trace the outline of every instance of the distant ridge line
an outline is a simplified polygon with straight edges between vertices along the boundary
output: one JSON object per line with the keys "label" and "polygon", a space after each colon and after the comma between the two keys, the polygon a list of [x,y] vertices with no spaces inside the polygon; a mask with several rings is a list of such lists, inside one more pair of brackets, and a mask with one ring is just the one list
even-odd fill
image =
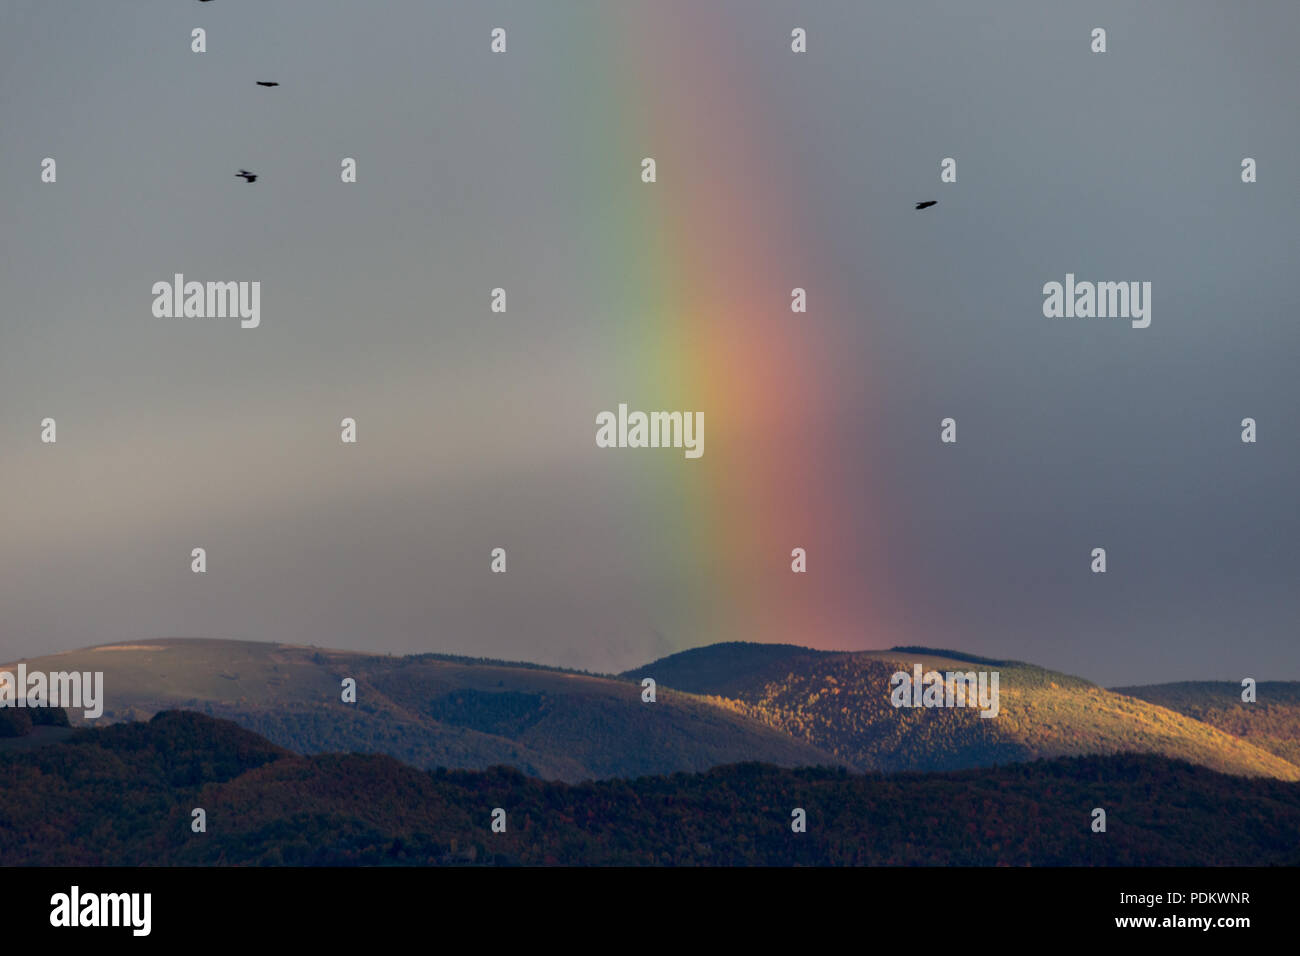
{"label": "distant ridge line", "polygon": [[994,659],[966,653],[943,649],[920,646],[896,646],[889,648],[890,652],[904,653],[947,658],[962,661],[999,666],[1009,666],[1025,663],[1017,661]]}

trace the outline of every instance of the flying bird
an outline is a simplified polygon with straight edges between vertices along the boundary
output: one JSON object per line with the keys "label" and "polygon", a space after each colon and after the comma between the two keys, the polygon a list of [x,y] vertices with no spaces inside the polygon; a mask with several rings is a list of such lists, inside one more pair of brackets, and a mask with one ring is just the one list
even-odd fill
{"label": "flying bird", "polygon": [[937,204],[937,201],[933,200],[929,201],[918,202],[915,207],[916,210],[921,210],[932,206]]}
{"label": "flying bird", "polygon": [[[241,177],[245,179],[247,183],[254,183],[258,178],[257,174],[241,169],[236,175],[237,177]],[[202,2],[206,2],[206,0],[202,0]]]}
{"label": "flying bird", "polygon": [[280,85],[279,82],[271,81],[256,81],[257,85],[265,87],[275,87]]}

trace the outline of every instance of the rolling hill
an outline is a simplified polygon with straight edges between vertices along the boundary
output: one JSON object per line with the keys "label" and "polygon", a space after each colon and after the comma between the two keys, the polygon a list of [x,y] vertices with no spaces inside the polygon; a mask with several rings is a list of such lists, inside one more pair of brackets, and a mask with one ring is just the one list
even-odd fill
{"label": "rolling hill", "polygon": [[[649,676],[663,684],[703,695],[718,705],[754,718],[829,752],[850,766],[864,770],[945,770],[1068,755],[1134,753],[1159,754],[1235,774],[1300,780],[1300,768],[1278,752],[1182,712],[1134,696],[1109,691],[1084,680],[1020,662],[995,660],[923,648],[847,653],[816,652],[788,645],[718,644],[673,655],[622,675],[634,680]],[[889,701],[890,676],[897,671],[911,672],[917,662],[926,670],[950,671],[995,670],[1000,674],[1000,713],[987,720],[972,708],[894,708]]]}
{"label": "rolling hill", "polygon": [[[1300,864],[1300,784],[1225,776],[1205,768],[1150,755],[1092,756],[934,774],[857,775],[835,768],[787,769],[752,762],[695,773],[571,784],[530,778],[508,767],[477,771],[421,771],[382,755],[295,755],[231,723],[191,712],[162,712],[149,721],[83,729],[67,740],[23,753],[0,754],[0,858],[21,865],[768,865],[1149,865]],[[197,806],[206,810],[207,832],[193,833],[190,812]],[[1107,809],[1107,832],[1091,832],[1091,810]],[[491,832],[491,813],[498,806],[507,813],[506,833]],[[805,809],[808,830],[792,833],[791,812]]]}
{"label": "rolling hill", "polygon": [[[106,722],[148,718],[160,710],[184,708],[228,719],[298,753],[343,752],[383,753],[421,768],[448,767],[479,769],[498,764],[512,765],[530,775],[567,780],[698,770],[742,760],[760,760],[783,766],[834,764],[834,756],[744,715],[670,689],[659,693],[655,704],[642,704],[640,687],[626,680],[535,666],[440,656],[388,657],[255,642],[170,639],[141,644],[108,645],[26,661],[30,670],[103,671]],[[357,703],[343,704],[339,687],[346,676],[357,681]]]}

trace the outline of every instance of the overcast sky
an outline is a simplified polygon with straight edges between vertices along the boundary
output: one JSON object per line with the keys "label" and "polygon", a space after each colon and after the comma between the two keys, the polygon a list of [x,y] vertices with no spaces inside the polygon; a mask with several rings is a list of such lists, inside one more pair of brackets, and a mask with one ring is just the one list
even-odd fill
{"label": "overcast sky", "polygon": [[[1202,678],[1300,679],[1300,332],[1296,272],[1300,7],[1293,2],[1092,4],[859,2],[522,3],[4,0],[0,31],[0,659],[165,635],[227,637],[397,652],[445,651],[614,671],[713,640],[763,639],[847,649],[921,644],[1026,660],[1114,685]],[[704,412],[705,455],[595,448],[595,414],[618,404]],[[261,327],[243,331],[236,320],[155,318],[150,287],[179,271],[191,279],[261,281]],[[1152,282],[1152,323],[1044,318],[1042,286],[1070,272],[1082,280]],[[806,585],[788,567],[794,546],[810,550]],[[809,314],[789,313],[789,289],[809,286]],[[487,51],[492,26],[508,28],[508,53]],[[488,292],[506,286],[509,312],[489,314]],[[659,183],[640,183],[641,157],[658,158]],[[939,419],[958,420],[958,444],[939,443]],[[357,446],[339,442],[342,417],[358,419]],[[792,27],[808,29],[809,53],[790,53]],[[508,573],[489,573],[489,551],[506,547]],[[358,159],[358,183],[339,182],[343,156]],[[207,548],[208,573],[190,573],[190,550]],[[958,159],[957,183],[939,183],[942,158]],[[1092,548],[1107,548],[1107,574],[1089,572]],[[1258,420],[1258,443],[1240,442],[1242,418]],[[1258,160],[1258,183],[1240,182],[1244,156]],[[190,52],[191,28],[206,28],[208,52]],[[57,444],[39,442],[44,417],[57,419]],[[57,160],[57,184],[39,182],[44,157]],[[1088,50],[1096,26],[1107,28],[1107,53]]]}

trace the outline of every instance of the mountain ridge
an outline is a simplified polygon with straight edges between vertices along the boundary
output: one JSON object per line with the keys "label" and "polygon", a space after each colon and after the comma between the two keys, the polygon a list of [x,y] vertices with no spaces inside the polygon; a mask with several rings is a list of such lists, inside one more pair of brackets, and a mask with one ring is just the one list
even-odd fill
{"label": "mountain ridge", "polygon": [[[690,649],[616,676],[541,665],[430,653],[397,656],[260,642],[173,638],[102,645],[28,661],[29,668],[105,670],[106,722],[146,718],[166,709],[185,708],[232,720],[297,753],[378,752],[420,768],[514,766],[530,776],[571,781],[690,771],[753,759],[783,766],[836,765],[860,771],[954,770],[1061,756],[1131,752],[1161,754],[1233,774],[1296,780],[1300,770],[1278,728],[1254,733],[1133,695],[1029,664],[913,645],[880,651],[822,651],[791,644],[722,643]],[[972,709],[896,709],[889,704],[890,675],[916,666],[943,671],[999,670],[1000,715],[988,720]],[[340,702],[340,681],[349,675],[358,682],[357,704]],[[648,676],[656,680],[656,703],[642,703],[640,681]]]}

